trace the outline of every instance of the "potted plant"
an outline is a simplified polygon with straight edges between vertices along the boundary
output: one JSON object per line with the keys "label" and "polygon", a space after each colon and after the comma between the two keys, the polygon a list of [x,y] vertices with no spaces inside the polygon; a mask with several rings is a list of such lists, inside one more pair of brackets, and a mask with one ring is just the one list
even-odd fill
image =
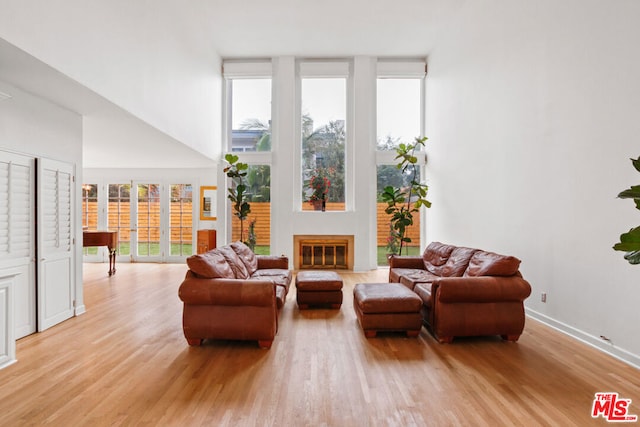
{"label": "potted plant", "polygon": [[402,250],[405,243],[410,243],[412,239],[406,236],[407,227],[413,225],[413,213],[419,213],[420,206],[431,207],[431,202],[426,199],[428,190],[428,186],[418,180],[418,159],[415,154],[420,147],[424,147],[427,137],[417,138],[416,136],[414,143],[405,144],[401,142],[396,149],[396,155],[395,159],[400,161],[395,165],[403,174],[408,173],[410,176],[410,182],[408,186],[404,188],[399,188],[391,186],[385,187],[381,195],[382,200],[388,204],[384,211],[391,216],[390,220],[392,229],[397,235],[399,242],[399,255],[402,255]]}
{"label": "potted plant", "polygon": [[244,183],[248,168],[248,164],[240,162],[238,156],[231,154],[225,154],[225,161],[229,164],[224,170],[225,174],[232,180],[232,184],[228,189],[228,198],[233,204],[234,215],[240,220],[240,241],[244,242],[243,224],[249,213],[251,212],[246,193],[247,187]]}
{"label": "potted plant", "polygon": [[[623,257],[631,264],[640,264],[640,226],[638,226],[625,233],[620,236],[620,242],[615,244],[612,248],[615,250],[628,252]],[[623,191],[618,194],[618,198],[631,198],[635,201],[636,209],[640,209],[640,185],[632,186],[628,189]],[[637,159],[630,159],[635,169],[640,173],[640,157]]]}
{"label": "potted plant", "polygon": [[312,194],[309,196],[308,201],[314,206],[314,210],[320,210],[324,211],[326,206],[327,196],[331,183],[328,172],[325,168],[316,168],[309,180],[308,184]]}
{"label": "potted plant", "polygon": [[257,241],[257,235],[255,231],[255,229],[256,219],[254,219],[249,222],[248,231],[248,238],[246,243],[249,248],[253,251],[255,252],[255,248]]}
{"label": "potted plant", "polygon": [[386,245],[386,253],[388,258],[398,253],[400,241],[400,237],[397,231],[393,227],[393,225],[390,221],[389,225],[390,231],[389,229],[389,234],[386,240],[387,244]]}

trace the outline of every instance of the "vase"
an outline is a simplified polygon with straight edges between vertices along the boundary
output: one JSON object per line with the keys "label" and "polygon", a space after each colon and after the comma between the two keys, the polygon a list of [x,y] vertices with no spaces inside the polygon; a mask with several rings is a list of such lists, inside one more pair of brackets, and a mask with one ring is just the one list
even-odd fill
{"label": "vase", "polygon": [[324,210],[323,207],[324,204],[322,200],[313,200],[312,203],[313,206],[315,211],[319,211]]}

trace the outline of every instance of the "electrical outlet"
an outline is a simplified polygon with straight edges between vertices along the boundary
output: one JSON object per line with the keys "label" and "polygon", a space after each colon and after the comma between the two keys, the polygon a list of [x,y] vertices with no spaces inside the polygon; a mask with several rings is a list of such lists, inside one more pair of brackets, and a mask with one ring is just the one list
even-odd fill
{"label": "electrical outlet", "polygon": [[547,297],[547,296],[546,292],[542,292],[541,295],[541,302],[546,303]]}

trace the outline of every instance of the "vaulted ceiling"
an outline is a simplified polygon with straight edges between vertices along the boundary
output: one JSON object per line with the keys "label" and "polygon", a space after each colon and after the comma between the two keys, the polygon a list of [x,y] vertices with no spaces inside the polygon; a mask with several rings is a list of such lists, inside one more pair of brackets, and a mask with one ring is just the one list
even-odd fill
{"label": "vaulted ceiling", "polygon": [[[176,105],[182,104],[196,116],[200,109],[188,104],[202,89],[197,87],[187,88],[190,71],[195,71],[194,80],[207,78],[208,69],[226,58],[264,58],[287,55],[302,57],[346,57],[360,55],[391,57],[426,56],[435,45],[438,25],[447,25],[464,0],[452,0],[444,5],[434,0],[403,0],[392,2],[385,0],[327,0],[320,2],[289,0],[258,1],[176,0],[87,2],[83,0],[70,0],[64,3],[46,4],[13,0],[0,0],[4,18],[0,15],[0,79],[84,115],[87,136],[84,148],[85,167],[131,167],[114,153],[127,148],[135,158],[137,149],[123,133],[135,134],[139,151],[168,153],[164,158],[182,159],[185,165],[207,166],[211,164],[211,153],[204,146],[217,138],[209,123],[203,123],[211,112],[219,111],[219,104],[199,117],[176,118]],[[161,75],[164,69],[173,69],[179,61],[185,64],[173,74]],[[201,85],[205,91],[217,84],[209,81]],[[150,85],[143,94],[135,92],[141,85]],[[185,87],[184,93],[178,87],[162,92],[172,85]],[[162,164],[152,160],[149,164]]]}

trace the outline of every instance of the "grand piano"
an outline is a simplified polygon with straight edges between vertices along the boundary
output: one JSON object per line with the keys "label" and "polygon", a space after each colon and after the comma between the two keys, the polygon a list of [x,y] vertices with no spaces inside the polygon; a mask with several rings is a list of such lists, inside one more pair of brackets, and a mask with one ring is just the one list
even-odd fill
{"label": "grand piano", "polygon": [[109,253],[109,270],[108,272],[109,276],[114,275],[116,272],[115,264],[117,244],[118,244],[118,231],[89,231],[85,230],[83,233],[83,247],[90,247],[107,246]]}

